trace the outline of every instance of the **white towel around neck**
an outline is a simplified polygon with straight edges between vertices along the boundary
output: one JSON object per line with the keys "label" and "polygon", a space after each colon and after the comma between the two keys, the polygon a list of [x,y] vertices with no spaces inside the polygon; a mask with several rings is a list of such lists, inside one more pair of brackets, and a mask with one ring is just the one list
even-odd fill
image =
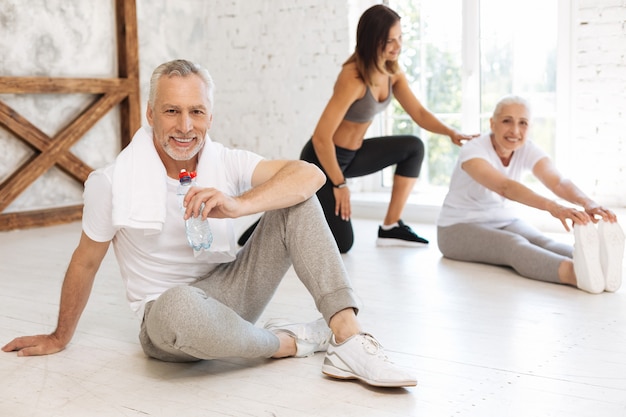
{"label": "white towel around neck", "polygon": [[144,126],[137,131],[129,144],[116,158],[112,181],[112,215],[113,225],[120,228],[125,227],[146,230],[147,233],[157,233],[161,231],[166,217],[166,170],[154,146],[152,128],[148,126]]}

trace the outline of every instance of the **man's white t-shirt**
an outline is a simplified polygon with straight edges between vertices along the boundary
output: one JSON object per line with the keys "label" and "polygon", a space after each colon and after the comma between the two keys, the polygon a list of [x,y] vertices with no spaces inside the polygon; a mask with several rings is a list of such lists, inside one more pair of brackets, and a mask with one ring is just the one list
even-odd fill
{"label": "man's white t-shirt", "polygon": [[517,218],[509,200],[481,185],[463,170],[461,166],[466,161],[477,158],[485,160],[507,177],[516,181],[520,181],[524,173],[532,169],[536,163],[548,155],[528,139],[521,148],[515,151],[508,166],[503,165],[491,143],[490,134],[487,134],[465,143],[461,149],[458,160],[452,175],[449,190],[442,207],[437,224],[442,227],[449,226],[460,223],[486,223],[498,228],[510,223]]}
{"label": "man's white t-shirt", "polygon": [[[131,308],[141,316],[145,303],[157,298],[166,290],[173,287],[192,283],[212,270],[219,264],[234,260],[237,249],[231,219],[210,219],[214,240],[221,239],[222,242],[233,242],[229,250],[214,254],[209,251],[199,258],[195,256],[192,248],[187,245],[185,226],[176,192],[179,182],[174,179],[167,177],[166,216],[161,233],[147,232],[141,229],[119,228],[113,227],[112,214],[112,181],[115,163],[106,167],[92,172],[85,184],[83,219],[83,230],[91,240],[101,242],[112,241]],[[212,160],[219,160],[222,166],[211,167],[213,186],[228,195],[236,196],[251,188],[252,175],[257,165],[263,158],[255,153],[243,150],[229,149],[218,143],[207,141],[202,152],[218,152],[220,156]],[[221,233],[233,236],[215,236]]]}

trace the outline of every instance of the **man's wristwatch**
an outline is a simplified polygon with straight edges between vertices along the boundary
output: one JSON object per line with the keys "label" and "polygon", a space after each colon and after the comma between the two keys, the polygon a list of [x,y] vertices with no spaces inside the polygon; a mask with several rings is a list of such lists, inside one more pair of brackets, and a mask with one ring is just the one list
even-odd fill
{"label": "man's wristwatch", "polygon": [[336,185],[334,183],[333,186],[334,188],[338,188],[339,189],[347,187],[347,184],[345,180],[341,183]]}

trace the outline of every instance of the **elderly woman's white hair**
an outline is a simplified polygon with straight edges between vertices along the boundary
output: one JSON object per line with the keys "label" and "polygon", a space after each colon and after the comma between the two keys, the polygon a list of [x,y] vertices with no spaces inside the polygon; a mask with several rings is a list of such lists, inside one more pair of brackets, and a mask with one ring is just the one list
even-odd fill
{"label": "elderly woman's white hair", "polygon": [[503,107],[508,105],[515,104],[523,105],[527,110],[530,117],[531,110],[529,102],[525,99],[520,96],[514,95],[508,95],[501,98],[498,102],[493,112],[493,118],[497,117],[501,112]]}

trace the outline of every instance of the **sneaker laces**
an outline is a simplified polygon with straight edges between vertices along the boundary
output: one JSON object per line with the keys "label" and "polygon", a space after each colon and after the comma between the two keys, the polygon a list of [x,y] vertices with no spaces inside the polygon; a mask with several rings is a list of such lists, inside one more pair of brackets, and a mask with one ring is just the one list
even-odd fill
{"label": "sneaker laces", "polygon": [[364,333],[363,336],[365,336],[361,339],[361,343],[364,349],[368,354],[377,356],[381,359],[388,362],[388,358],[384,351],[383,347],[371,334]]}
{"label": "sneaker laces", "polygon": [[405,230],[413,234],[415,234],[415,233],[410,226],[406,224],[401,220],[398,222],[399,226],[397,226],[401,229]]}
{"label": "sneaker laces", "polygon": [[[309,343],[313,343],[316,341],[321,341],[321,344],[325,344],[329,342],[332,336],[332,332],[330,332],[326,329],[319,328],[313,331],[305,331],[304,334],[303,340]],[[306,329],[309,330],[311,329]]]}
{"label": "sneaker laces", "polygon": [[414,233],[410,226],[406,225],[407,224],[402,224],[400,227],[400,228],[409,232]]}

